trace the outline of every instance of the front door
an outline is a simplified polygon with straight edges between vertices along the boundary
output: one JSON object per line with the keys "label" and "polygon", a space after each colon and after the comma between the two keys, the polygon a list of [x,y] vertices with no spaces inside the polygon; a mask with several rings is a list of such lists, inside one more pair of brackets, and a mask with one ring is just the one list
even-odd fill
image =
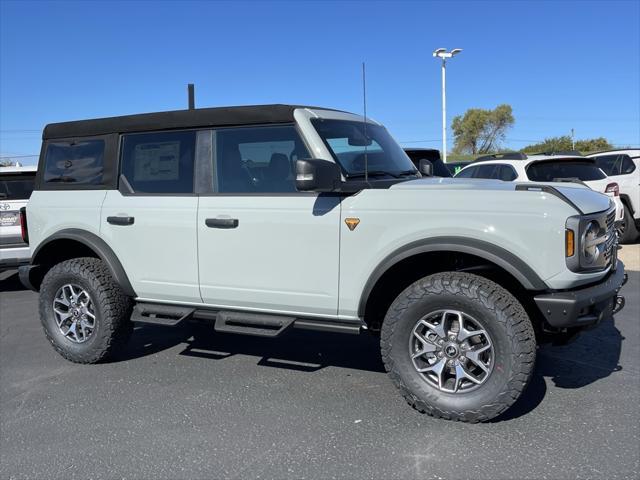
{"label": "front door", "polygon": [[200,196],[197,222],[200,282],[200,290],[204,303],[232,309],[269,311],[276,313],[301,313],[319,316],[336,316],[338,305],[338,285],[340,197],[296,192],[293,166],[296,158],[308,157],[308,153],[293,125],[220,129],[213,132],[213,175],[214,193]]}

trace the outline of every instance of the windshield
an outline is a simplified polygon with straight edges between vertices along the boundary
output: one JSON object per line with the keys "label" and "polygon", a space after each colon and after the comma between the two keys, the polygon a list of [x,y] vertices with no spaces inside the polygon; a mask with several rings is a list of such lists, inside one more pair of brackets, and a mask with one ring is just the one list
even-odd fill
{"label": "windshield", "polygon": [[527,170],[527,176],[532,181],[538,181],[549,182],[565,180],[575,180],[586,181],[601,180],[607,177],[595,163],[582,160],[555,160],[544,162],[534,163],[529,166]]}
{"label": "windshield", "polygon": [[408,174],[416,174],[417,171],[409,158],[384,127],[372,124],[352,121],[320,119],[311,119],[312,123],[316,130],[347,177],[354,177],[363,176],[365,169],[365,153],[368,172],[373,175],[378,174],[386,174],[392,176],[398,176]]}
{"label": "windshield", "polygon": [[28,175],[12,175],[0,176],[0,200],[28,200],[34,188],[35,173]]}

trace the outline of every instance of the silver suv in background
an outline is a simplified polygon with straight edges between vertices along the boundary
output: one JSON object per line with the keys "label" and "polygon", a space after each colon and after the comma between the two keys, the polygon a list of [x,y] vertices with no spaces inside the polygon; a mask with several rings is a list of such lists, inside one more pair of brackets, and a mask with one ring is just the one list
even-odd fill
{"label": "silver suv in background", "polygon": [[591,154],[587,157],[594,159],[599,167],[613,180],[618,184],[620,198],[624,206],[624,217],[619,229],[621,243],[632,243],[638,240],[640,233],[640,149],[620,149]]}
{"label": "silver suv in background", "polygon": [[29,246],[23,241],[21,227],[20,208],[25,207],[34,187],[37,166],[13,166],[9,167],[0,167],[0,271],[17,267],[23,264],[29,263],[30,255]]}

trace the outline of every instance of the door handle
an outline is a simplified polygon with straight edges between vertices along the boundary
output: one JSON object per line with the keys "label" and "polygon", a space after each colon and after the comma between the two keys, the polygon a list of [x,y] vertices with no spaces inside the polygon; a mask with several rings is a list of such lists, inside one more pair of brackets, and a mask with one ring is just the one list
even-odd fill
{"label": "door handle", "polygon": [[111,216],[107,217],[107,219],[108,224],[125,226],[134,224],[134,217],[126,216]]}
{"label": "door handle", "polygon": [[237,228],[239,224],[239,220],[231,218],[207,218],[205,221],[206,226],[210,228],[215,228],[228,229]]}

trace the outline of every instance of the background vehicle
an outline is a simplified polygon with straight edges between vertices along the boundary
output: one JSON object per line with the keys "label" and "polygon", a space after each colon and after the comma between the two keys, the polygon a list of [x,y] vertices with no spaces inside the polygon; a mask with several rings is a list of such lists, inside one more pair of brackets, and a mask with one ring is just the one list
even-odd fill
{"label": "background vehicle", "polygon": [[513,153],[497,154],[480,157],[457,173],[455,178],[472,178],[495,179],[504,181],[525,182],[578,182],[586,185],[593,190],[608,195],[616,205],[616,222],[621,222],[624,217],[624,209],[619,194],[619,188],[617,183],[608,178],[606,174],[599,168],[594,160],[575,154],[544,154],[528,155],[518,152]]}
{"label": "background vehicle", "polygon": [[404,148],[405,153],[407,154],[416,168],[420,168],[419,164],[421,159],[426,159],[430,161],[433,166],[433,176],[438,177],[451,177],[453,176],[450,171],[444,163],[441,158],[439,150],[435,149],[413,148]]}
{"label": "background vehicle", "polygon": [[312,107],[271,105],[187,110],[53,124],[45,127],[36,187],[27,207],[28,234],[33,254],[31,264],[18,270],[22,282],[39,292],[40,317],[47,339],[62,356],[77,363],[94,363],[108,358],[132,334],[132,321],[172,326],[191,319],[213,322],[212,331],[276,337],[292,327],[357,334],[364,330],[380,336],[382,359],[393,383],[415,409],[438,417],[473,422],[489,420],[507,410],[523,392],[533,372],[537,342],[565,340],[611,316],[625,305],[618,291],[626,279],[622,263],[617,261],[617,239],[614,230],[615,211],[608,198],[576,183],[547,186],[440,178],[423,178],[382,124],[347,112]]}
{"label": "background vehicle", "polygon": [[472,162],[468,161],[459,161],[457,162],[448,162],[445,164],[447,168],[450,172],[452,176],[454,176],[463,168],[467,166]]}
{"label": "background vehicle", "polygon": [[638,240],[640,229],[640,149],[622,149],[590,154],[587,158],[593,158],[601,169],[619,185],[620,197],[624,207],[624,217],[620,227],[621,243],[632,243]]}
{"label": "background vehicle", "polygon": [[18,266],[29,262],[30,252],[28,245],[23,241],[21,233],[20,209],[25,206],[33,190],[36,172],[36,166],[16,166],[12,167],[0,167],[0,271]]}

